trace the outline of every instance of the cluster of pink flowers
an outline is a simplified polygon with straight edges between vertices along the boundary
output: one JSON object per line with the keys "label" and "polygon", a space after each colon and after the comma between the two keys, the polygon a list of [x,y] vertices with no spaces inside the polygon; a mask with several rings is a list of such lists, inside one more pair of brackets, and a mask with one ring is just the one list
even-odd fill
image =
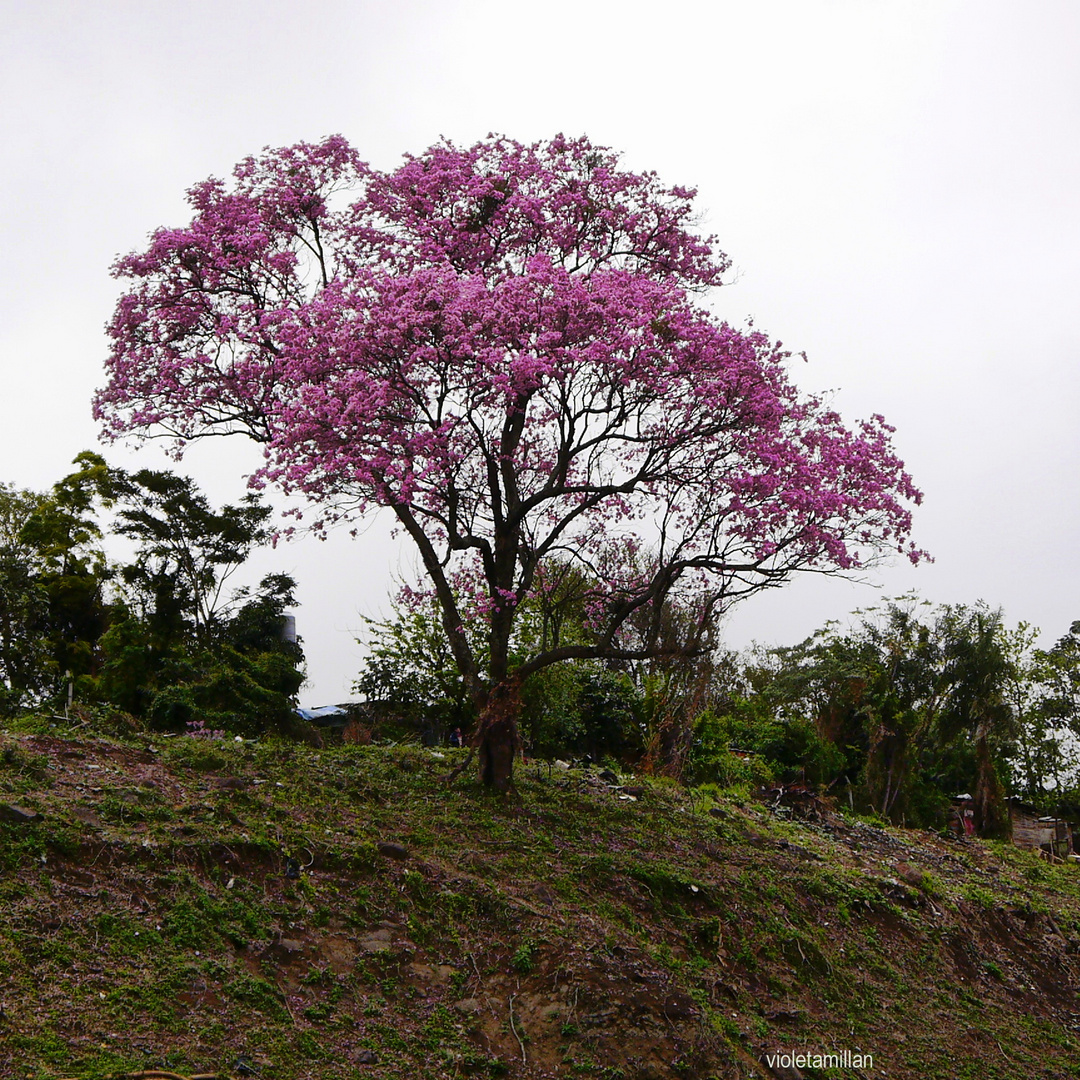
{"label": "cluster of pink flowers", "polygon": [[614,643],[630,612],[687,591],[713,616],[728,602],[800,570],[854,570],[891,551],[920,559],[910,540],[910,507],[921,498],[891,445],[892,430],[879,415],[850,428],[821,399],[800,394],[787,377],[785,352],[758,331],[740,331],[712,317],[699,296],[721,282],[729,260],[693,228],[693,191],[620,169],[613,151],[563,136],[529,146],[494,136],[466,150],[444,142],[387,173],[370,169],[341,136],[249,157],[237,167],[231,186],[211,179],[191,189],[191,225],[155,233],[146,252],[119,259],[114,272],[132,283],[114,313],[107,383],[95,403],[109,435],[171,432],[180,443],[211,433],[242,432],[264,444],[267,464],[254,483],[274,482],[310,498],[331,519],[389,506],[413,541],[453,626],[454,575],[472,582],[471,614],[505,624],[534,587],[545,559],[574,559],[593,576],[599,637]]}
{"label": "cluster of pink flowers", "polygon": [[198,719],[196,720],[189,720],[186,725],[186,732],[189,737],[213,740],[221,740],[225,738],[226,732],[220,729],[211,729],[206,727],[205,721]]}

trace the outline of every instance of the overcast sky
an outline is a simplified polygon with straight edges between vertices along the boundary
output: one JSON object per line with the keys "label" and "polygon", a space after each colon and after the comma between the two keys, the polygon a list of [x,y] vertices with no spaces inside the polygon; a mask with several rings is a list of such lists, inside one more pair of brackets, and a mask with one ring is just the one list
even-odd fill
{"label": "overcast sky", "polygon": [[[728,643],[794,643],[828,619],[914,587],[935,602],[987,601],[1057,637],[1080,615],[1078,540],[1080,180],[1080,4],[1059,2],[820,0],[669,3],[459,0],[58,2],[4,0],[0,32],[3,259],[0,265],[0,480],[42,490],[66,473],[75,453],[98,445],[89,400],[103,379],[104,327],[120,290],[107,271],[115,256],[141,246],[155,226],[185,223],[184,190],[258,149],[341,132],[376,166],[389,167],[444,135],[468,144],[494,130],[523,141],[581,132],[624,153],[626,164],[699,189],[706,224],[735,262],[735,280],[714,298],[718,313],[738,325],[747,319],[809,358],[794,374],[806,390],[835,390],[835,404],[850,421],[880,411],[897,427],[896,446],[926,495],[913,536],[937,561],[915,570],[900,564],[873,575],[877,588],[818,578],[751,600],[727,621]],[[363,654],[353,641],[365,615],[384,611],[392,576],[411,564],[377,520],[357,539],[303,540],[260,555],[254,570],[287,569],[300,581],[299,625],[309,656],[308,705],[346,698]],[[238,499],[256,458],[251,446],[214,443],[191,452],[184,465],[217,501]],[[106,456],[128,467],[163,465],[157,451],[112,447]]]}

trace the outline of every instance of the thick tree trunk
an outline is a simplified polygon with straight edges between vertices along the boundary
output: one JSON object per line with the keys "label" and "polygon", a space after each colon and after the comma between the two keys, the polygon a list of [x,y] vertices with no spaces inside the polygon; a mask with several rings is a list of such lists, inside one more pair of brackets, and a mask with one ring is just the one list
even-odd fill
{"label": "thick tree trunk", "polygon": [[509,680],[492,688],[486,707],[481,714],[477,732],[478,739],[479,777],[481,783],[502,792],[513,791],[513,761],[521,746],[517,722],[521,707],[520,684],[515,680]]}

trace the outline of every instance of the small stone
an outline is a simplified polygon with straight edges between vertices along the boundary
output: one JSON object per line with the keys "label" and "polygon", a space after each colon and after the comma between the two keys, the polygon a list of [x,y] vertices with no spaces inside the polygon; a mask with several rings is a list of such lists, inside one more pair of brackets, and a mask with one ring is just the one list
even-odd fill
{"label": "small stone", "polygon": [[239,791],[248,788],[248,781],[239,777],[216,777],[212,779],[213,785],[220,790],[227,791]]}
{"label": "small stone", "polygon": [[356,1055],[355,1059],[358,1064],[378,1064],[378,1057],[376,1053],[369,1049],[365,1049],[359,1051]]}
{"label": "small stone", "polygon": [[482,1008],[480,1001],[476,998],[468,998],[455,1003],[454,1008],[463,1013],[470,1015],[476,1015],[480,1013]]}
{"label": "small stone", "polygon": [[26,824],[39,822],[43,818],[40,814],[34,811],[23,808],[13,804],[0,804],[0,819],[16,824]]}
{"label": "small stone", "polygon": [[386,857],[402,861],[406,860],[409,855],[407,848],[400,844],[389,842],[378,842],[377,849],[380,854]]}

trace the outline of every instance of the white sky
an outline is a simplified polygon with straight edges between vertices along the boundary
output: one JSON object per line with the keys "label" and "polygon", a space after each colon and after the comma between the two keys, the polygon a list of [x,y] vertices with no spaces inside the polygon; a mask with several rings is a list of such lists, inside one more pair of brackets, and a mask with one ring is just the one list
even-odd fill
{"label": "white sky", "polygon": [[[61,2],[0,2],[0,237],[0,480],[41,490],[66,473],[74,454],[97,443],[88,401],[102,379],[105,324],[119,291],[107,270],[116,255],[142,246],[151,229],[186,222],[185,188],[260,149],[341,132],[375,165],[386,168],[444,135],[468,144],[492,130],[528,142],[563,130],[622,150],[627,164],[700,189],[699,204],[738,269],[737,281],[716,296],[717,311],[738,325],[746,318],[810,358],[795,374],[806,390],[836,389],[836,406],[851,420],[879,411],[897,426],[896,444],[926,495],[914,536],[937,560],[917,571],[899,564],[874,576],[886,596],[914,587],[936,602],[984,599],[1056,638],[1080,615],[1077,487],[1080,330],[1076,297],[1080,260],[1080,6],[1073,2],[823,0],[670,2],[451,0]],[[300,580],[299,626],[309,657],[308,705],[344,699],[358,667],[361,614],[384,611],[391,576],[410,562],[377,521],[358,539],[304,540],[261,555],[254,570],[291,570]],[[872,588],[817,578],[750,601],[728,620],[728,643],[789,643],[881,595]],[[256,460],[251,446],[214,442],[191,453],[184,466],[217,501],[237,499]],[[105,450],[116,464],[162,466],[157,451]]]}

